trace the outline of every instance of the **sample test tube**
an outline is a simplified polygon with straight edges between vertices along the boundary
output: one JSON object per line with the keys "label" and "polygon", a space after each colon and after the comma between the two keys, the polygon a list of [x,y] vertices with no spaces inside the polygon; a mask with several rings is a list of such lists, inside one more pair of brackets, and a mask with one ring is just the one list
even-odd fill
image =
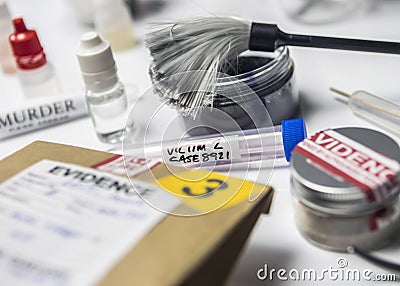
{"label": "sample test tube", "polygon": [[149,159],[159,160],[168,165],[178,165],[186,167],[205,167],[228,164],[252,162],[270,162],[272,166],[275,159],[285,159],[289,162],[292,149],[300,142],[306,138],[306,128],[303,118],[288,120],[282,121],[282,125],[255,129],[237,131],[218,134],[190,137],[186,137],[179,140],[171,140],[138,144],[124,145],[123,150],[125,156],[143,157]]}

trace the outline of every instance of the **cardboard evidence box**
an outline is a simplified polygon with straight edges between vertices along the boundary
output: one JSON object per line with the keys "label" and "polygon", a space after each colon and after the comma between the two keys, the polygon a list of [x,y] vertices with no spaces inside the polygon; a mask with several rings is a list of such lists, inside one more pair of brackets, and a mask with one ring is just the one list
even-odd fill
{"label": "cardboard evidence box", "polygon": [[[200,216],[186,217],[168,215],[157,225],[116,264],[104,277],[99,284],[106,285],[221,285],[232,267],[240,251],[260,214],[268,211],[273,193],[272,188],[246,182],[238,192],[239,196],[247,198],[246,192],[249,184],[259,189],[261,193],[255,201],[251,202],[246,199],[235,200],[221,209]],[[64,145],[37,141],[19,151],[0,161],[0,183],[31,165],[43,159],[53,160],[90,167],[110,158],[116,155],[108,153]],[[134,178],[154,183],[159,179],[165,185],[172,185],[163,179],[171,174],[164,164],[159,164],[150,170],[152,171],[147,171]],[[184,201],[180,208],[192,208],[192,204],[186,205]],[[172,189],[179,187],[179,183],[173,183]],[[188,170],[182,170],[183,174]]]}

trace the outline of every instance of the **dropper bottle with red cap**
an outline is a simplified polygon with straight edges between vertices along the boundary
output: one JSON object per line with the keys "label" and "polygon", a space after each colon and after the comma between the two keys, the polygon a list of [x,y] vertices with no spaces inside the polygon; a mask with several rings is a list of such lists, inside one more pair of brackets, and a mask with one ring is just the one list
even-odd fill
{"label": "dropper bottle with red cap", "polygon": [[35,30],[28,30],[22,18],[15,18],[13,21],[15,31],[9,37],[10,44],[12,49],[17,66],[17,73],[25,95],[28,97],[37,97],[49,95],[55,95],[60,92],[58,83],[55,77],[54,71],[51,65],[47,61],[44,51]]}

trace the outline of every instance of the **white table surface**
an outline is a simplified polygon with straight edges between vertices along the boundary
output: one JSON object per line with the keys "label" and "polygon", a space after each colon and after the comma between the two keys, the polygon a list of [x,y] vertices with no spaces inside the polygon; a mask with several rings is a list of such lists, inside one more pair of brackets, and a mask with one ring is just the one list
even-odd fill
{"label": "white table surface", "polygon": [[[310,134],[323,129],[346,126],[358,126],[379,129],[374,126],[354,116],[346,105],[337,101],[327,88],[333,86],[351,92],[361,88],[400,104],[399,90],[400,56],[300,48],[290,48],[296,67],[296,73],[301,94],[301,106]],[[296,230],[289,186],[289,168],[274,170],[270,183],[276,190],[270,214],[261,216],[248,241],[245,248],[226,285],[311,285],[310,281],[280,281],[276,278],[272,281],[259,281],[256,276],[257,270],[267,264],[269,268],[292,270],[315,269],[316,271],[331,267],[337,268],[337,259],[346,258],[350,268],[359,270],[370,269],[376,273],[388,273],[383,270],[375,267],[355,256],[325,251],[307,243]],[[210,0],[196,1],[173,0],[167,2],[165,9],[150,19],[177,19],[184,17],[212,14],[233,15],[254,21],[278,23],[282,29],[291,32],[400,41],[399,24],[400,1],[383,1],[377,9],[367,14],[333,24],[316,26],[305,25],[294,22],[287,17],[281,9],[278,0],[251,0],[247,1],[233,0],[214,1]],[[75,55],[80,35],[92,29],[80,23],[68,5],[67,0],[8,0],[10,10],[15,17],[23,16],[28,27],[36,28],[50,61],[53,65],[62,88],[66,92],[82,92],[83,85]],[[111,146],[98,142],[88,117],[69,123],[20,136],[0,142],[0,159],[36,140],[42,140],[79,146],[102,150],[108,150]],[[138,88],[139,94],[151,87],[147,72],[149,61],[149,57],[143,43],[145,21],[141,20],[135,24],[135,30],[139,43],[134,49],[114,54],[122,81],[135,84]],[[0,74],[0,93],[2,108],[13,107],[23,102],[22,92],[15,75]],[[394,261],[400,262],[400,237],[395,243],[377,253],[382,256]],[[395,285],[392,283],[363,281],[359,283],[349,282],[358,285]],[[329,285],[335,282],[326,279],[321,285]]]}

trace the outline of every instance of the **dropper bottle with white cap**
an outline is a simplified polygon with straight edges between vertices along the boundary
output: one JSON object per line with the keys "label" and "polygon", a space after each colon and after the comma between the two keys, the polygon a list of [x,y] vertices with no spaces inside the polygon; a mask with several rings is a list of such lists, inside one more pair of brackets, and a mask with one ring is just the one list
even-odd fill
{"label": "dropper bottle with white cap", "polygon": [[77,56],[81,71],[86,87],[86,100],[89,112],[91,116],[94,127],[98,137],[102,142],[109,143],[116,143],[126,138],[132,130],[133,124],[127,123],[128,111],[128,100],[124,85],[120,82],[117,74],[117,70],[109,42],[103,41],[96,32],[90,32],[83,35],[80,40],[80,45],[77,52]]}

